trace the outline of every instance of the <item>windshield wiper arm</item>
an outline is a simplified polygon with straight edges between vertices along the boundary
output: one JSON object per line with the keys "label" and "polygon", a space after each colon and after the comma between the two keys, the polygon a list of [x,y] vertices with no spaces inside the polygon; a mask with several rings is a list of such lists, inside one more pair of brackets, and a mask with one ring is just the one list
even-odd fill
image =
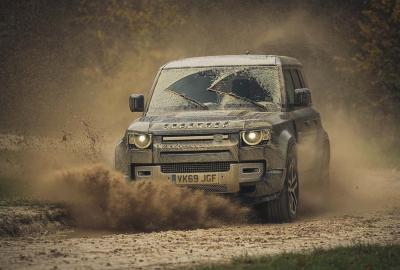
{"label": "windshield wiper arm", "polygon": [[167,88],[166,90],[185,99],[191,102],[204,109],[208,110],[209,108],[205,105],[181,93],[173,91],[173,90]]}
{"label": "windshield wiper arm", "polygon": [[242,96],[237,95],[231,92],[226,92],[218,90],[212,89],[213,88],[209,88],[206,90],[222,94],[231,96],[240,100],[242,100],[252,104],[264,110],[266,110],[266,107],[250,99],[246,98]]}

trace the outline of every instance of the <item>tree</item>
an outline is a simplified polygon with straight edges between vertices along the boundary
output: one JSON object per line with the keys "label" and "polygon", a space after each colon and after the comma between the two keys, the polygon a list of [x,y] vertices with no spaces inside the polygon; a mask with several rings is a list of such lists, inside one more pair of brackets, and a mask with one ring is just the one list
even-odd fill
{"label": "tree", "polygon": [[370,87],[370,98],[374,100],[375,105],[381,107],[386,107],[388,111],[395,109],[399,110],[396,105],[400,100],[400,4],[400,0],[372,0],[368,8],[363,11],[363,16],[359,23],[359,35],[356,42],[358,48],[358,52],[354,58],[357,67],[357,71],[369,81]]}
{"label": "tree", "polygon": [[118,63],[120,63],[126,52],[135,53],[138,55],[144,51],[150,51],[161,47],[166,34],[173,30],[176,26],[182,23],[182,17],[177,14],[178,5],[173,1],[169,1],[155,0],[151,1],[141,0],[132,1],[108,0],[100,2],[88,0],[80,1],[78,12],[73,21],[75,25],[82,28],[80,35],[76,37],[83,45],[83,51],[87,52],[86,61],[86,67],[100,70],[103,74],[108,75],[113,72],[117,71]]}

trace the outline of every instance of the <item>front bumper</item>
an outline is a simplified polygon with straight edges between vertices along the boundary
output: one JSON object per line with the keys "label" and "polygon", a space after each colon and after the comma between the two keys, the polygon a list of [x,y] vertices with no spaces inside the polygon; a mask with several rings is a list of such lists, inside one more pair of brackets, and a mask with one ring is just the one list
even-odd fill
{"label": "front bumper", "polygon": [[[163,165],[149,165],[131,164],[131,175],[127,176],[132,180],[147,181],[159,180],[171,182],[179,186],[207,192],[232,195],[247,204],[256,204],[275,199],[277,195],[282,190],[283,184],[283,170],[266,170],[266,166],[264,162],[245,162],[241,163],[229,164],[229,170],[224,172],[185,173],[167,173],[163,172]],[[210,179],[214,174],[218,183],[205,183],[200,181],[207,178]],[[194,181],[187,176],[198,175],[198,181]],[[178,175],[184,180],[178,183]]]}
{"label": "front bumper", "polygon": [[[251,147],[244,147],[240,145],[240,139],[238,134],[230,134],[228,138],[222,141],[182,142],[163,142],[161,136],[155,136],[152,148],[142,150],[130,148],[122,142],[116,148],[116,168],[126,174],[129,180],[159,180],[170,181],[180,186],[184,186],[209,192],[233,194],[238,195],[246,200],[259,201],[280,192],[283,186],[284,158],[278,144],[272,143]],[[188,169],[176,169],[166,170],[164,166],[189,166]],[[178,176],[182,177],[186,175],[186,182],[177,182]],[[221,163],[228,164],[226,168],[222,170],[216,165]],[[209,183],[201,180],[214,177],[216,181]],[[192,168],[205,165],[208,169]],[[189,181],[190,177],[198,182]],[[210,163],[216,166],[207,167]]]}
{"label": "front bumper", "polygon": [[[135,180],[163,180],[172,182],[180,186],[184,186],[196,189],[200,189],[211,192],[222,193],[234,193],[240,191],[240,184],[256,183],[262,181],[265,174],[265,162],[254,162],[250,163],[239,163],[229,164],[226,171],[210,171],[204,172],[200,171],[184,172],[180,170],[173,172],[168,172],[168,164],[164,165],[143,165],[131,164],[131,178]],[[198,168],[207,163],[198,163]],[[195,163],[191,163],[193,168],[196,167]]]}

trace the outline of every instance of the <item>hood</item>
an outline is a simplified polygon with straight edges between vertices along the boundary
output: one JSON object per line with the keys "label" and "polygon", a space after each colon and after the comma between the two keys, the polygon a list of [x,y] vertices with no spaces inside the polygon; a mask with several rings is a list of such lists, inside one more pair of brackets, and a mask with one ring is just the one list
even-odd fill
{"label": "hood", "polygon": [[163,115],[150,115],[144,116],[132,122],[128,129],[130,131],[142,132],[146,133],[150,132],[156,134],[187,133],[187,131],[194,130],[198,133],[220,132],[222,131],[225,133],[233,132],[245,129],[271,127],[274,122],[278,119],[280,119],[280,112],[257,112],[245,110],[214,110],[208,111],[191,111],[170,113]]}

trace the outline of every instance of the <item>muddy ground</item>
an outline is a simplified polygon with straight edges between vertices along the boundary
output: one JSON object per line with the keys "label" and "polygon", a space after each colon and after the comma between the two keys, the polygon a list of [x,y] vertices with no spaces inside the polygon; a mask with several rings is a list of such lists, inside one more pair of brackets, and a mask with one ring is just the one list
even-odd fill
{"label": "muddy ground", "polygon": [[287,224],[255,224],[183,231],[171,231],[147,233],[121,233],[77,231],[54,234],[38,237],[4,238],[0,239],[0,265],[2,269],[119,269],[123,268],[138,269],[158,269],[224,262],[228,261],[235,256],[273,254],[282,252],[311,250],[315,248],[328,248],[340,245],[349,245],[357,243],[400,243],[400,209],[393,208],[382,211],[364,212],[338,215],[332,214],[316,217],[304,217],[293,223]]}
{"label": "muddy ground", "polygon": [[72,227],[70,215],[64,207],[57,205],[39,202],[13,201],[4,200],[0,202],[0,237],[13,237],[46,235],[64,230],[68,230]]}
{"label": "muddy ground", "polygon": [[[162,197],[146,197],[142,200],[131,200],[132,194],[143,194],[142,190],[122,185],[111,185],[118,196],[114,198],[101,214],[102,219],[115,216],[125,222],[107,224],[96,228],[93,218],[98,218],[98,214],[93,216],[91,208],[77,207],[83,210],[73,219],[62,205],[37,201],[15,200],[16,201],[0,200],[0,269],[158,269],[195,266],[195,265],[227,262],[233,257],[272,254],[293,251],[307,251],[317,248],[328,248],[340,245],[351,245],[359,243],[376,243],[384,245],[390,243],[400,243],[400,173],[398,169],[359,169],[353,163],[343,162],[345,155],[336,158],[332,164],[332,177],[331,190],[329,194],[314,190],[301,189],[302,208],[300,216],[294,223],[278,224],[269,224],[253,220],[243,221],[239,218],[226,217],[222,220],[215,220],[215,213],[225,209],[235,213],[240,213],[220,200],[210,202],[208,198],[197,194],[197,201],[191,200],[189,194],[171,189],[173,196],[167,196],[161,192],[150,192]],[[95,183],[107,184],[111,178],[112,183],[120,183],[119,178],[102,168],[89,170],[97,174],[69,171],[68,179],[77,183]],[[177,206],[180,201],[185,200],[191,205],[190,215],[175,211],[167,211],[166,203],[159,198],[168,199],[168,204]],[[83,203],[82,199],[100,199],[104,196],[93,196],[91,184],[77,191],[82,192],[81,198],[71,200]],[[1,172],[6,176],[19,163],[13,162],[11,152],[5,156],[8,162],[2,162]],[[146,220],[157,221],[161,217],[171,225],[153,230],[146,226]],[[138,215],[122,215],[131,206],[132,210],[145,209]],[[91,226],[83,228],[78,225],[82,218],[86,218]],[[58,170],[62,163],[55,160],[51,165]],[[194,222],[185,222],[186,219],[193,219],[193,214],[198,219]],[[148,207],[148,198],[152,198],[152,207]],[[64,187],[59,194],[66,194]],[[137,222],[131,226],[125,226],[131,222]],[[195,207],[200,201],[202,207]],[[209,222],[211,216],[214,220]]]}
{"label": "muddy ground", "polygon": [[[318,200],[310,202],[307,209],[303,209],[300,217],[296,222],[284,224],[267,224],[253,221],[237,225],[231,225],[205,229],[173,230],[143,233],[78,229],[73,227],[61,226],[58,231],[44,230],[32,234],[28,233],[22,234],[18,237],[3,236],[0,240],[0,269],[151,269],[158,269],[195,266],[195,265],[227,262],[233,257],[272,254],[293,251],[307,251],[317,248],[328,248],[340,245],[353,245],[359,243],[376,243],[384,245],[390,243],[400,243],[400,209],[397,204],[400,193],[400,178],[397,173],[387,172],[383,178],[382,173],[372,174],[370,178],[359,178],[367,184],[353,187],[360,195],[367,191],[371,193],[369,199],[354,196],[349,198],[349,192],[344,192],[342,197],[336,196],[337,201],[331,202],[337,206],[311,207],[310,203],[322,203]],[[20,207],[13,206],[0,208],[4,215],[5,209],[11,209],[21,214],[30,208],[26,206]],[[36,208],[36,213],[48,212],[49,208]],[[379,180],[380,184],[372,185],[371,180]],[[368,188],[362,188],[366,186],[372,187],[373,192]],[[379,196],[383,193],[387,194],[383,197]]]}

